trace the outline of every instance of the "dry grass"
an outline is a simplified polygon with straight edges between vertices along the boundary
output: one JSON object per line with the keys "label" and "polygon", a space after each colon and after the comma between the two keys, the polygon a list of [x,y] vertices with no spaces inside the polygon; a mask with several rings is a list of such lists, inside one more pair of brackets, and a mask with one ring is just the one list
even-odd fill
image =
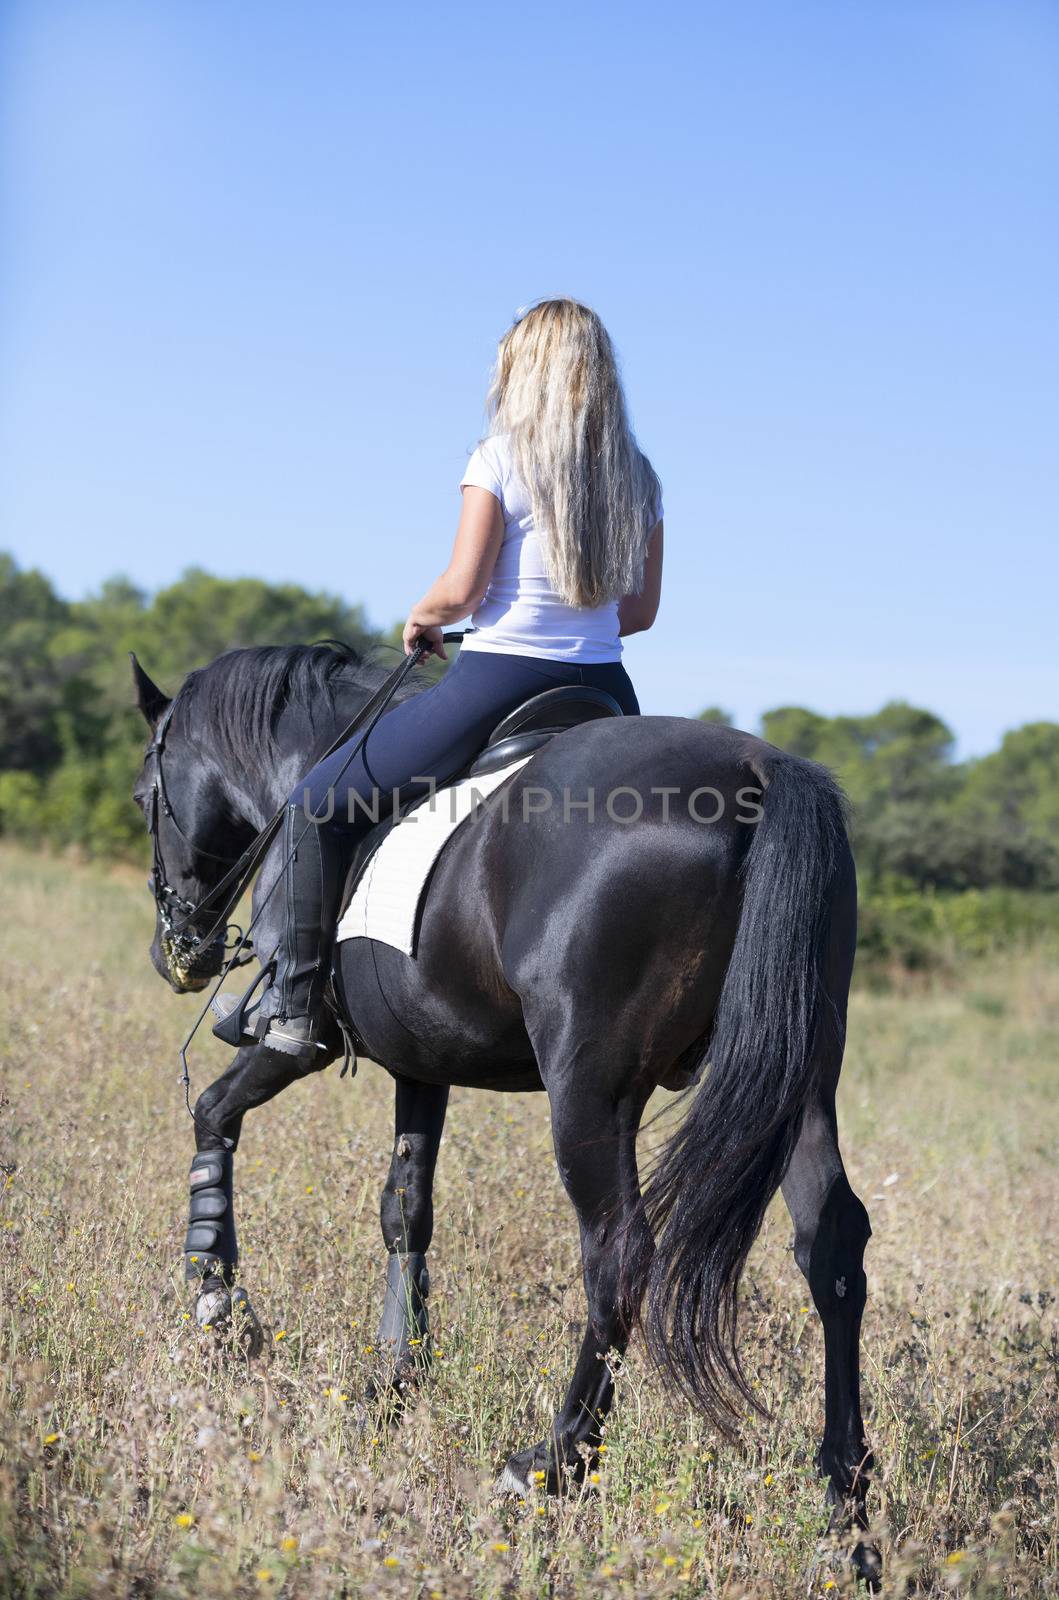
{"label": "dry grass", "polygon": [[[27,1596],[833,1595],[849,1585],[839,1552],[819,1550],[822,1493],[811,1467],[822,1404],[821,1331],[791,1257],[786,1213],[775,1209],[752,1261],[745,1296],[745,1355],[774,1421],[749,1422],[740,1448],[727,1448],[662,1392],[635,1350],[623,1377],[599,1481],[575,1501],[495,1505],[491,1480],[505,1453],[540,1436],[571,1364],[582,1307],[574,1223],[553,1168],[544,1098],[455,1094],[439,1170],[432,1306],[439,1349],[434,1373],[404,1425],[387,1429],[360,1413],[383,1274],[376,1205],[389,1154],[391,1095],[386,1076],[367,1065],[352,1086],[328,1071],[248,1118],[236,1171],[245,1279],[268,1326],[268,1351],[252,1368],[224,1368],[189,1322],[179,1263],[191,1128],[178,1097],[174,1050],[195,1002],[171,997],[147,965],[148,903],[141,882],[2,850],[4,879],[0,1255],[0,1593]],[[1049,1594],[1057,1593],[1056,1079],[1059,979],[1042,951],[969,972],[960,986],[916,995],[857,995],[841,1105],[848,1168],[874,1219],[864,1343],[867,1414],[880,1471],[871,1498],[892,1593]],[[199,1087],[224,1059],[212,1042],[196,1058]]]}

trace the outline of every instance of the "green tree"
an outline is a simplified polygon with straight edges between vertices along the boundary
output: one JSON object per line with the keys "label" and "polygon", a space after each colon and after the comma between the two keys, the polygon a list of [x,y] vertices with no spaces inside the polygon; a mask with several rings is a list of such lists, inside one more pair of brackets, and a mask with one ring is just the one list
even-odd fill
{"label": "green tree", "polygon": [[134,707],[128,652],[134,649],[157,682],[174,694],[187,672],[235,646],[303,642],[336,637],[366,651],[378,642],[361,609],[332,594],[309,592],[293,584],[271,585],[257,579],[218,579],[194,568],[150,599],[125,578],[111,579],[94,596],[72,603],[61,600],[40,573],[22,571],[5,555],[0,565],[0,828],[105,854],[139,851],[143,825],[128,797],[143,754],[144,726]]}
{"label": "green tree", "polygon": [[1037,721],[1005,734],[999,750],[970,764],[953,815],[954,825],[976,841],[978,852],[978,884],[1001,883],[1017,888],[1059,889],[1059,723]]}
{"label": "green tree", "polygon": [[9,554],[0,555],[0,768],[41,772],[56,762],[61,754],[61,718],[64,676],[61,664],[54,659],[51,648],[55,635],[62,629],[70,608],[56,595],[46,576],[36,571],[21,572]]}
{"label": "green tree", "polygon": [[782,707],[763,716],[761,729],[766,740],[795,754],[822,763],[835,773],[851,801],[853,839],[862,882],[896,878],[923,886],[960,889],[967,884],[973,841],[952,829],[952,807],[965,779],[965,770],[952,762],[954,738],[948,726],[930,711],[895,700],[872,715],[828,718],[802,707]]}

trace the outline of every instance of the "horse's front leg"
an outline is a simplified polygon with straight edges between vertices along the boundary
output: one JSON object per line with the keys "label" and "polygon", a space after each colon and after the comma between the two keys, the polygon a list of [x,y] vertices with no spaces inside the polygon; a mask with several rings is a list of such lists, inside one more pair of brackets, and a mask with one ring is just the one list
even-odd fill
{"label": "horse's front leg", "polygon": [[[191,1167],[189,1227],[185,1243],[186,1280],[196,1287],[195,1318],[200,1326],[233,1333],[246,1355],[257,1355],[262,1345],[262,1330],[244,1289],[235,1285],[238,1251],[233,1202],[233,1165],[244,1113],[266,1102],[306,1072],[288,1055],[256,1045],[240,1049],[228,1070],[200,1095],[195,1105],[196,1153]],[[318,1071],[332,1058],[321,1054]]]}
{"label": "horse's front leg", "polygon": [[390,1168],[382,1194],[380,1217],[384,1244],[389,1254],[385,1298],[377,1339],[386,1368],[379,1390],[401,1392],[417,1369],[429,1361],[428,1276],[426,1254],[433,1232],[433,1183],[437,1157],[445,1120],[449,1091],[448,1086],[423,1084],[397,1077],[395,1100],[395,1136]]}

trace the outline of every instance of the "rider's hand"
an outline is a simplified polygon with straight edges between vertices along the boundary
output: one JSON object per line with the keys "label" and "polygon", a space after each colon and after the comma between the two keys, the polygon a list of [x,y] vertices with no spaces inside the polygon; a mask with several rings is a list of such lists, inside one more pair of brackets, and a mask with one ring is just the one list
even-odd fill
{"label": "rider's hand", "polygon": [[448,660],[443,641],[443,632],[440,626],[426,626],[415,620],[414,616],[409,616],[403,628],[403,643],[406,656],[412,654],[416,644],[421,642],[427,649],[428,654],[434,654],[442,660]]}

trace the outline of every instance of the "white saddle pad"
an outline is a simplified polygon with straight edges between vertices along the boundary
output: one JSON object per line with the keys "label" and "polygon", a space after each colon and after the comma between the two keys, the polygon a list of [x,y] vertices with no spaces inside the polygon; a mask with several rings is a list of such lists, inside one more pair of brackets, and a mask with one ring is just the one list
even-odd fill
{"label": "white saddle pad", "polygon": [[479,804],[532,758],[528,755],[485,776],[471,777],[438,791],[432,804],[428,796],[394,826],[369,862],[360,879],[349,907],[338,925],[337,942],[362,937],[386,943],[412,957],[418,908],[427,878],[443,846]]}

